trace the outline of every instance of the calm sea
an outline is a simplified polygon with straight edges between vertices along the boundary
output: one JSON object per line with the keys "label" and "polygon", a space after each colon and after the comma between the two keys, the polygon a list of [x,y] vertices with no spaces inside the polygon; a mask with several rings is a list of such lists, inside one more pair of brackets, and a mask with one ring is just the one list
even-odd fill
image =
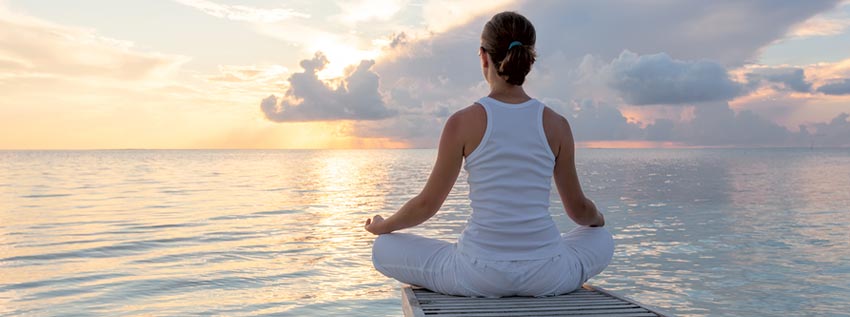
{"label": "calm sea", "polygon": [[[398,284],[374,271],[369,260],[372,237],[361,228],[366,217],[377,213],[387,216],[422,188],[436,155],[435,150],[125,151],[0,151],[0,315],[178,315],[401,316]],[[617,244],[612,266],[590,282],[683,316],[847,315],[850,310],[850,149],[725,149],[625,150],[578,149],[578,167],[585,191],[604,212]],[[440,212],[426,224],[408,231],[449,240],[456,239],[470,213],[464,172]],[[557,193],[553,190],[551,213],[563,232],[573,226],[563,211]]]}

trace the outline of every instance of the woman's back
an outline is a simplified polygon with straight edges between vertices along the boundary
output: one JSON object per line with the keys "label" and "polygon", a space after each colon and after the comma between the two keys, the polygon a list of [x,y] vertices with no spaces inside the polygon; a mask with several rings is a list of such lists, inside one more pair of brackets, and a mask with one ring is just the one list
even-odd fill
{"label": "woman's back", "polygon": [[464,166],[468,173],[469,195],[473,212],[466,228],[461,235],[458,245],[459,251],[482,259],[499,260],[530,260],[550,257],[559,253],[560,234],[548,211],[550,191],[555,159],[543,128],[543,114],[545,106],[534,98],[519,104],[505,103],[490,97],[485,97],[478,101],[486,113],[486,129],[476,148],[468,155]]}
{"label": "woman's back", "polygon": [[[485,24],[479,49],[482,74],[490,86],[490,94],[471,106],[458,111],[447,119],[439,142],[436,162],[423,190],[387,219],[377,215],[365,222],[366,231],[380,235],[373,244],[373,263],[379,272],[403,282],[422,286],[445,294],[494,297],[515,295],[530,296],[556,295],[572,291],[607,266],[613,254],[613,238],[604,227],[604,217],[583,194],[575,167],[573,138],[567,120],[525,93],[522,86],[535,60],[535,31],[529,20],[514,12],[501,12]],[[457,244],[413,234],[392,232],[418,225],[437,213],[454,185],[462,166],[468,171],[472,215]],[[549,213],[549,199],[553,177],[568,215],[580,226],[561,236]]]}

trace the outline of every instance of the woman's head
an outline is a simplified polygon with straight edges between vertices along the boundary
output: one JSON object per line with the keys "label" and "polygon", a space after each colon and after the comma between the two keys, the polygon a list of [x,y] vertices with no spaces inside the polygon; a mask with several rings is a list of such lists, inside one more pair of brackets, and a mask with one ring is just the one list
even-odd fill
{"label": "woman's head", "polygon": [[518,13],[506,11],[495,15],[485,25],[481,37],[482,48],[490,57],[498,74],[509,83],[515,85],[522,85],[535,60],[536,54],[534,50],[536,39],[536,32],[530,21]]}

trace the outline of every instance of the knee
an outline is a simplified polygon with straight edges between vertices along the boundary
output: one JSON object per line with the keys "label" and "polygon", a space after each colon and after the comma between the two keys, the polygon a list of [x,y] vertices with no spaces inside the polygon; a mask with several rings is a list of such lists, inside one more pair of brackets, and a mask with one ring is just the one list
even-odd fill
{"label": "knee", "polygon": [[613,257],[615,246],[615,242],[612,234],[608,230],[604,228],[600,228],[599,233],[599,237],[598,238],[604,250],[604,254],[607,258],[607,262],[610,262]]}
{"label": "knee", "polygon": [[378,235],[378,237],[373,241],[372,250],[372,259],[374,263],[377,257],[380,250],[384,249],[384,245],[386,244],[386,235]]}
{"label": "knee", "polygon": [[608,229],[604,227],[597,227],[593,228],[589,228],[592,232],[592,240],[597,242],[602,247],[607,250],[611,250],[613,252],[614,247],[615,243],[612,235]]}
{"label": "knee", "polygon": [[606,266],[610,263],[613,258],[615,243],[613,236],[608,230],[607,228],[601,227],[587,228],[591,231],[588,237],[588,245],[592,247],[593,251],[590,251],[597,260],[595,261],[602,263]]}
{"label": "knee", "polygon": [[571,240],[573,244],[588,245],[592,245],[594,249],[611,250],[613,253],[614,247],[614,237],[608,229],[603,227],[588,227],[580,226],[569,233],[563,235],[565,239]]}
{"label": "knee", "polygon": [[377,237],[374,241],[372,247],[372,262],[374,267],[380,272],[385,274],[385,272],[380,264],[385,263],[386,254],[389,248],[392,238],[392,234],[382,234]]}
{"label": "knee", "polygon": [[610,247],[608,248],[613,251],[615,244],[615,242],[613,236],[608,230],[603,228],[602,233],[603,231],[603,241],[605,241],[606,245]]}
{"label": "knee", "polygon": [[374,241],[372,246],[373,256],[377,253],[388,249],[393,247],[391,245],[395,244],[394,240],[397,240],[395,234],[389,233],[391,234],[383,234],[379,235]]}

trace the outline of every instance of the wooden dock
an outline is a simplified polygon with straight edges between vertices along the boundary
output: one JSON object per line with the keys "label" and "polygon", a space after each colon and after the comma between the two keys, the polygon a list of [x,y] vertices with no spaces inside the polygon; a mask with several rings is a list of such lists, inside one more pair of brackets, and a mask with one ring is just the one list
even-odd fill
{"label": "wooden dock", "polygon": [[655,308],[634,301],[601,288],[585,284],[582,288],[564,295],[538,298],[527,297],[479,298],[452,296],[435,293],[423,288],[407,285],[402,285],[402,305],[404,316],[412,317],[438,316],[443,317],[456,316],[460,317],[529,316],[570,316],[617,317],[672,316]]}

